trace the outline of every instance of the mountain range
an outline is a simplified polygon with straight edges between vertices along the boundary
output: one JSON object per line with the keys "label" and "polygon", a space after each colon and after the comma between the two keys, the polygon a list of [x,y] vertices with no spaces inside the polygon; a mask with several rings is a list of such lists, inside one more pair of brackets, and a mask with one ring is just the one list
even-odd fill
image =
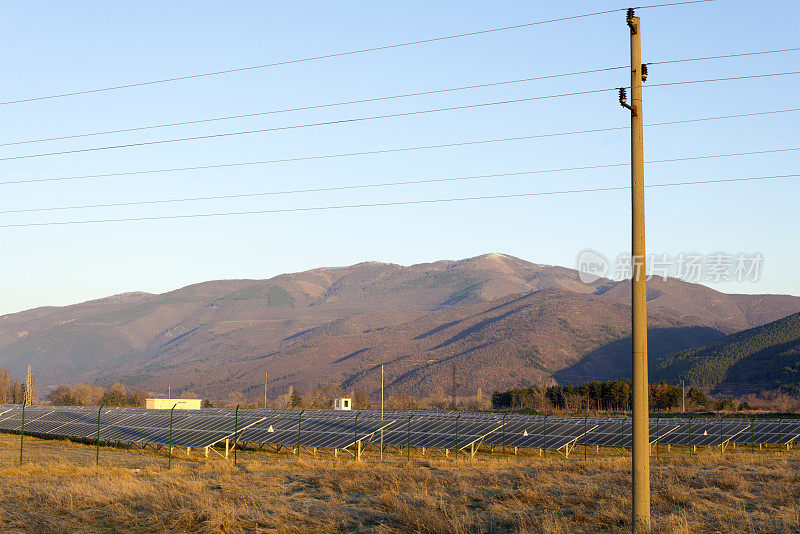
{"label": "mountain range", "polygon": [[[302,390],[329,383],[374,395],[380,388],[380,366],[385,366],[387,394],[406,393],[424,396],[442,386],[448,391],[455,363],[459,394],[529,385],[553,378],[561,382],[626,376],[630,371],[630,283],[603,279],[583,284],[574,269],[537,264],[507,255],[493,253],[457,261],[446,260],[407,266],[370,261],[346,267],[325,267],[263,280],[220,280],[195,284],[162,294],[128,293],[64,307],[42,307],[0,317],[0,365],[20,374],[31,364],[40,390],[46,391],[62,383],[120,381],[161,395],[171,386],[173,393],[187,390],[205,398],[220,399],[235,391],[254,398],[263,392],[265,371],[269,373],[269,396],[284,394],[291,385]],[[800,297],[785,295],[730,295],[675,279],[652,279],[648,284],[649,348],[651,359],[705,345],[726,335],[766,324],[800,311]]]}

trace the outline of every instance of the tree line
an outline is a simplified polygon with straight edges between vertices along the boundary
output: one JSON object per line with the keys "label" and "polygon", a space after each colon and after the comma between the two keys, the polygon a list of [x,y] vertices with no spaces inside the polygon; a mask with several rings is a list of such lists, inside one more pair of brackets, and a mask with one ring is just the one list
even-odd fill
{"label": "tree line", "polygon": [[107,388],[97,385],[89,385],[81,383],[74,386],[64,385],[59,386],[49,393],[48,399],[52,405],[61,406],[145,406],[145,400],[149,395],[144,391],[136,389],[130,389],[118,382]]}
{"label": "tree line", "polygon": [[[512,389],[502,392],[495,392],[492,396],[492,404],[495,409],[512,409],[519,410],[576,412],[593,410],[598,411],[621,412],[630,411],[632,394],[630,381],[608,380],[610,381],[590,381],[580,385],[548,385]],[[689,388],[684,398],[684,391],[682,387],[663,383],[649,385],[649,406],[651,411],[658,412],[681,411],[685,405],[686,411],[731,410],[749,409],[747,402],[730,399],[711,399],[702,391],[694,387]]]}

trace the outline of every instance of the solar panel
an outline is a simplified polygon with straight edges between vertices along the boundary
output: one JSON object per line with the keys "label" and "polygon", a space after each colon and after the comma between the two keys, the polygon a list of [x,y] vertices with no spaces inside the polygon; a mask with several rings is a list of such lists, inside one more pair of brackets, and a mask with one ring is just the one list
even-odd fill
{"label": "solar panel", "polygon": [[[586,436],[581,438],[578,443],[594,446],[632,448],[632,421],[628,418],[609,418],[607,419],[591,419],[597,425]],[[649,443],[652,444],[673,432],[678,428],[679,424],[674,421],[660,421],[650,420],[649,425]]]}
{"label": "solar panel", "polygon": [[756,419],[752,420],[739,420],[739,425],[744,427],[743,431],[737,435],[731,440],[738,444],[764,444],[785,445],[797,441],[800,437],[800,420],[794,419]]}
{"label": "solar panel", "polygon": [[466,418],[457,422],[454,418],[445,418],[437,416],[413,415],[410,420],[407,414],[403,419],[397,420],[383,434],[383,441],[384,445],[406,446],[453,450],[462,450],[479,442],[492,432],[502,426],[497,419],[480,419]]}
{"label": "solar panel", "polygon": [[686,419],[678,420],[679,426],[674,431],[663,437],[658,441],[661,443],[688,446],[718,446],[726,444],[745,429],[748,425],[739,420],[714,419],[698,418],[690,421]]}
{"label": "solar panel", "polygon": [[520,420],[506,421],[505,429],[501,427],[486,439],[485,443],[495,445],[502,445],[523,448],[532,448],[554,450],[559,450],[575,443],[588,430],[592,430],[594,426],[584,426],[583,421],[576,420],[572,421],[556,420],[552,421]]}
{"label": "solar panel", "polygon": [[356,419],[354,414],[340,415],[331,413],[303,415],[301,420],[295,409],[295,414],[283,414],[268,416],[242,434],[240,441],[251,443],[292,446],[311,447],[337,449],[344,449],[353,445],[357,442],[366,442],[377,432],[390,425],[393,421],[376,419],[368,417]]}

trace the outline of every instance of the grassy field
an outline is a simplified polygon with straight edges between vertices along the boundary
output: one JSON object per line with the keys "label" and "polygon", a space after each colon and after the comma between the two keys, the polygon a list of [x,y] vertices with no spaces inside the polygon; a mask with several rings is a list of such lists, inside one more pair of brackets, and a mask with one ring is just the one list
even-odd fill
{"label": "grassy field", "polygon": [[[238,463],[178,452],[169,471],[165,451],[101,448],[100,467],[95,467],[95,447],[62,441],[26,438],[23,465],[19,466],[19,436],[0,434],[0,529],[4,532],[411,532],[442,533],[485,532],[588,532],[629,530],[629,457],[617,451],[591,455],[585,463],[580,447],[570,458],[530,455],[507,458],[483,452],[474,459],[414,456],[409,466],[402,455],[386,455],[382,463],[374,451],[358,462],[341,454],[338,459],[247,451],[238,454]],[[653,457],[652,500],[655,532],[799,532],[800,523],[800,450],[751,452],[740,448],[721,459],[718,452],[663,453],[659,464]]]}

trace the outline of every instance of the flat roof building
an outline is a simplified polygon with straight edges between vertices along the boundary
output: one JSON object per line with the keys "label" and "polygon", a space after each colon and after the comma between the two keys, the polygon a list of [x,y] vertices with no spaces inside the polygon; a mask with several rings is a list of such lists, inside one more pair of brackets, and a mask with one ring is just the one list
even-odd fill
{"label": "flat roof building", "polygon": [[146,409],[170,409],[174,407],[177,409],[200,409],[202,405],[202,399],[175,399],[153,398],[147,398],[145,401],[145,405]]}

